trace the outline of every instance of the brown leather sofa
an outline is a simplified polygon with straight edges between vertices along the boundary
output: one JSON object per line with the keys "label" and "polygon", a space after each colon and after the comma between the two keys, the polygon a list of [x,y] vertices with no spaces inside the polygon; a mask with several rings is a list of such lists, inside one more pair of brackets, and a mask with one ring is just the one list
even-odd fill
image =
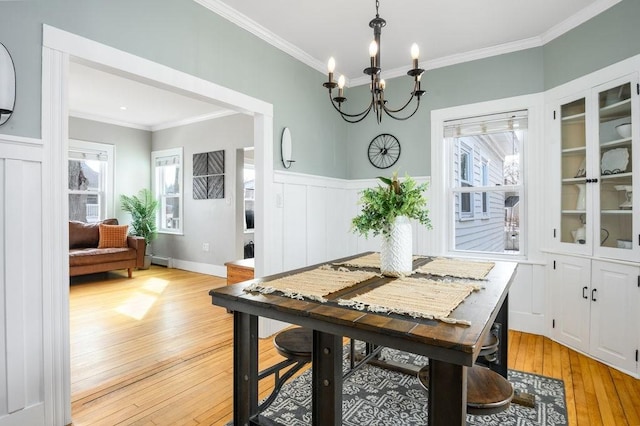
{"label": "brown leather sofa", "polygon": [[[132,268],[140,268],[144,266],[145,240],[141,237],[127,236],[127,248],[98,248],[99,242],[99,223],[87,223],[76,221],[69,221],[69,275],[74,276],[123,269],[128,269],[128,278],[132,278]],[[106,219],[102,223],[110,225],[118,225],[117,219]]]}

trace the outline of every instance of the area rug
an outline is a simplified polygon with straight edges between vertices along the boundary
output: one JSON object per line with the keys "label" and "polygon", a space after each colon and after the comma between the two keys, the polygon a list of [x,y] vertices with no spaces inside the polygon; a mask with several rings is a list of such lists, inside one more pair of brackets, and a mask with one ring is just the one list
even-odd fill
{"label": "area rug", "polygon": [[[427,425],[427,394],[414,376],[372,366],[366,365],[344,381],[343,388],[343,425],[352,426],[410,426]],[[498,414],[482,416],[467,415],[467,425],[475,426],[480,425],[502,426],[509,425],[528,426],[567,425],[566,405],[563,381],[527,373],[509,370],[509,379],[515,388],[535,395],[536,407],[532,408],[512,404],[508,410]],[[292,426],[311,425],[311,369],[284,386],[275,401],[263,414],[267,418],[283,425]],[[387,360],[422,366],[427,363],[427,358],[385,348],[382,352],[382,357]]]}

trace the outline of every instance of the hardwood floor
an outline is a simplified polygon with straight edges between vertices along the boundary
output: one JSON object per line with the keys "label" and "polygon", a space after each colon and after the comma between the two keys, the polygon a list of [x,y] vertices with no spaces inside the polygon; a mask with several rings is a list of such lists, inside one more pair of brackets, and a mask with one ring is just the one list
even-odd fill
{"label": "hardwood floor", "polygon": [[[212,306],[207,290],[226,284],[224,279],[179,270],[154,267],[146,271],[134,271],[134,279],[126,279],[126,271],[74,278],[70,290],[71,363],[72,415],[75,425],[224,425],[232,416],[232,315],[227,314],[225,309]],[[509,345],[509,368],[564,379],[570,425],[640,425],[640,381],[597,362],[541,336],[511,331]],[[270,338],[260,342],[259,364],[261,369],[281,359],[272,346]],[[266,380],[260,387],[260,396],[266,396],[273,380]]]}

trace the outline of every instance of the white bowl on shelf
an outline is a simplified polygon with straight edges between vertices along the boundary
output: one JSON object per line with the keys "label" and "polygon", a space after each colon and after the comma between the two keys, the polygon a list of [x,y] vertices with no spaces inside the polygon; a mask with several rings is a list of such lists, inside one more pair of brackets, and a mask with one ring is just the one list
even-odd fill
{"label": "white bowl on shelf", "polygon": [[618,134],[623,138],[627,138],[631,137],[631,123],[625,123],[619,125],[615,128]]}

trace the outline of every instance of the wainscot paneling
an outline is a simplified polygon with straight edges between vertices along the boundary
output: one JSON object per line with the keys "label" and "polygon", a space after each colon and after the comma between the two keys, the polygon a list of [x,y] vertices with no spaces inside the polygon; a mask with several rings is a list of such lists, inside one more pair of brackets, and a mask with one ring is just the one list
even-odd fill
{"label": "wainscot paneling", "polygon": [[42,145],[39,141],[17,137],[0,135],[0,237],[4,244],[0,248],[0,338],[0,425],[42,425],[46,424],[43,393],[44,383],[42,259]]}

